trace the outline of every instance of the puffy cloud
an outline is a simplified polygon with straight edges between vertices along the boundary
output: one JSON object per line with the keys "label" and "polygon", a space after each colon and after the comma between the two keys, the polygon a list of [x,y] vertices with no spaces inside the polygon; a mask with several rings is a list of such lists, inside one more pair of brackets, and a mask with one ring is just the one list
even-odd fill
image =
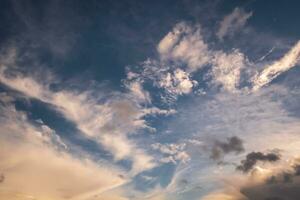
{"label": "puffy cloud", "polygon": [[218,85],[219,84],[227,91],[235,92],[239,89],[242,70],[245,69],[246,66],[250,65],[245,55],[240,52],[238,51],[240,50],[234,50],[234,51],[230,53],[226,53],[219,51],[220,52],[215,52],[212,63],[213,65],[211,72],[211,74],[213,78],[212,82]]}
{"label": "puffy cloud", "polygon": [[[176,101],[179,96],[183,95],[187,95],[193,92],[193,89],[197,87],[198,83],[197,81],[192,79],[192,74],[185,70],[181,68],[170,65],[160,61],[148,59],[141,64],[140,68],[133,73],[134,69],[130,68],[127,69],[127,78],[126,83],[137,82],[141,84],[146,84],[159,89],[158,93],[161,99],[166,103],[170,103]],[[154,96],[156,94],[151,94]]]}
{"label": "puffy cloud", "polygon": [[266,66],[264,70],[257,75],[257,76],[253,78],[253,91],[257,90],[270,82],[282,73],[296,66],[300,58],[300,41],[298,41],[282,58],[276,61],[270,65]]}
{"label": "puffy cloud", "polygon": [[[187,65],[186,76],[192,76],[192,73],[201,69],[205,66],[211,66],[210,74],[212,78],[212,82],[217,85],[221,85],[226,91],[235,92],[239,88],[241,80],[241,73],[250,63],[245,55],[236,49],[231,52],[226,53],[225,51],[211,49],[203,39],[199,25],[194,27],[182,22],[175,26],[172,32],[168,33],[161,41],[158,46],[158,50],[163,60],[179,61],[179,63],[183,63]],[[176,68],[173,73],[166,73],[161,77],[160,86],[179,94],[190,93],[193,88],[193,82],[187,80],[184,82],[178,80],[180,84],[176,87],[173,86],[172,82],[176,82],[176,74],[180,75],[184,73],[180,72]]]}
{"label": "puffy cloud", "polygon": [[223,40],[225,36],[232,36],[237,32],[244,27],[247,21],[252,15],[254,13],[250,12],[247,12],[242,9],[237,7],[228,15],[226,15],[220,23],[219,29],[218,30],[216,34],[219,40]]}
{"label": "puffy cloud", "polygon": [[248,154],[247,153],[246,159],[241,161],[241,165],[237,166],[237,169],[242,171],[245,172],[249,172],[255,166],[258,161],[267,162],[275,162],[279,160],[280,160],[280,156],[278,154],[274,153],[269,153],[265,154],[261,152],[252,152]]}
{"label": "puffy cloud", "polygon": [[243,141],[238,137],[236,136],[232,136],[234,137],[229,137],[226,142],[219,141],[215,141],[215,142],[211,150],[211,158],[216,160],[220,158],[223,154],[234,153],[238,154],[244,151]]}
{"label": "puffy cloud", "polygon": [[185,163],[190,160],[190,157],[187,152],[185,152],[186,143],[180,144],[164,144],[156,143],[151,145],[154,150],[159,150],[164,156],[162,157],[160,161],[164,163],[172,162],[172,163],[176,164],[178,160],[179,161]]}
{"label": "puffy cloud", "polygon": [[149,92],[145,91],[142,86],[138,81],[133,81],[135,82],[131,82],[127,84],[127,88],[129,89],[131,93],[135,98],[136,99],[141,102],[150,103],[151,101],[150,95]]}
{"label": "puffy cloud", "polygon": [[190,71],[195,71],[201,68],[210,61],[210,55],[207,44],[204,41],[202,37],[200,28],[199,26],[193,27],[190,26],[185,23],[179,23],[174,27],[173,31],[168,33],[160,42],[157,47],[158,51],[163,59],[168,60],[172,60],[186,63],[188,66]]}
{"label": "puffy cloud", "polygon": [[162,77],[161,82],[160,80],[159,85],[162,89],[163,88],[168,91],[168,93],[172,94],[177,95],[187,94],[192,92],[193,87],[197,85],[197,81],[193,80],[191,80],[189,74],[186,72],[178,68],[172,73],[174,74],[168,73]]}

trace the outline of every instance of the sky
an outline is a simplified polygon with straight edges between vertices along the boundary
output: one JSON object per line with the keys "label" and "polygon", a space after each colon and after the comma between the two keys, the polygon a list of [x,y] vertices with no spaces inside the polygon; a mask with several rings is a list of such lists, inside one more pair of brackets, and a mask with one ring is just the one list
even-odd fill
{"label": "sky", "polygon": [[0,199],[15,200],[300,200],[300,194],[300,24],[300,1],[270,0],[166,0],[156,1],[136,0],[112,1],[96,0],[84,1],[76,0],[64,1],[54,0],[36,1],[1,0],[0,5]]}

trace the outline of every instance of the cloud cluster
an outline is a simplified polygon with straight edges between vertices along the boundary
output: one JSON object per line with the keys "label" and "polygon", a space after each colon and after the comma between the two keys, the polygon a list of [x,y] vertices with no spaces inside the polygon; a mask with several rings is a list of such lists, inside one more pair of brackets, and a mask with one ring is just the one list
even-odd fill
{"label": "cloud cluster", "polygon": [[142,63],[140,67],[136,70],[133,68],[127,68],[127,78],[126,83],[138,82],[141,84],[145,84],[150,85],[156,89],[154,90],[161,89],[158,93],[162,102],[168,103],[175,102],[178,96],[185,95],[192,93],[199,83],[196,80],[192,79],[191,74],[182,68],[171,65],[155,60],[148,59]]}
{"label": "cloud cluster", "polygon": [[[260,71],[254,66],[260,63],[253,63],[248,60],[247,56],[237,49],[228,52],[221,50],[216,50],[210,47],[208,43],[203,39],[201,27],[197,25],[193,26],[183,22],[176,25],[160,42],[157,48],[163,62],[168,61],[170,66],[170,63],[174,62],[186,68],[186,73],[192,77],[193,73],[202,69],[207,66],[210,66],[209,74],[212,78],[211,82],[216,85],[220,85],[227,91],[234,92],[246,86],[241,84],[243,82],[248,82],[251,84],[245,85],[255,91],[267,84],[277,77],[279,75],[297,65],[300,55],[299,56],[300,49],[299,47],[300,43],[298,42],[280,59],[268,65],[261,71]],[[233,12],[222,21],[220,29],[218,33],[220,39],[244,25],[252,13],[246,13],[237,7]],[[172,80],[169,74],[165,79],[168,80]],[[162,87],[167,86],[165,83]],[[248,80],[240,80],[243,78]],[[188,84],[191,86],[192,89],[192,84]]]}
{"label": "cloud cluster", "polygon": [[[147,125],[143,117],[150,114],[170,114],[174,111],[170,112],[156,108],[148,108],[144,110],[138,102],[150,101],[149,97],[138,84],[131,84],[130,89],[132,95],[127,98],[126,94],[119,94],[103,103],[99,103],[100,99],[94,96],[92,91],[88,90],[84,91],[80,91],[65,89],[57,91],[52,91],[50,86],[53,80],[40,80],[36,77],[25,76],[18,72],[4,66],[1,66],[0,81],[7,86],[26,95],[31,98],[35,98],[39,100],[52,105],[68,119],[75,123],[78,129],[87,136],[96,140],[107,150],[112,153],[116,160],[128,158],[133,161],[133,174],[151,168],[155,165],[152,157],[142,150],[138,148],[136,144],[128,139],[127,135],[137,132],[140,129],[149,129],[153,132],[153,129]],[[133,101],[131,97],[136,97],[137,101]],[[38,78],[46,75],[38,74]],[[54,78],[52,74],[45,76]],[[14,74],[14,76],[8,76],[8,74]]]}
{"label": "cloud cluster", "polygon": [[185,143],[179,144],[166,144],[154,143],[156,144],[152,144],[152,149],[160,151],[163,155],[163,156],[160,160],[160,162],[167,163],[171,162],[172,163],[176,164],[178,161],[181,162],[185,163],[189,161],[190,159],[190,157],[186,151],[185,152],[186,145]]}
{"label": "cloud cluster", "polygon": [[167,73],[162,79],[159,83],[159,86],[162,88],[166,89],[169,93],[173,94],[177,94],[179,95],[191,93],[193,89],[197,84],[197,81],[193,80],[190,79],[190,75],[186,72],[178,68],[171,74],[172,73]]}
{"label": "cloud cluster", "polygon": [[[225,52],[221,50],[213,50],[203,38],[200,26],[192,26],[182,22],[176,25],[173,30],[166,35],[160,42],[157,48],[163,62],[169,61],[176,62],[180,65],[186,66],[189,76],[207,66],[212,66],[209,74],[212,78],[212,84],[221,85],[225,90],[234,91],[239,87],[241,74],[243,69],[250,64],[246,56],[238,50],[236,49],[231,52]],[[192,84],[189,84],[191,89]]]}

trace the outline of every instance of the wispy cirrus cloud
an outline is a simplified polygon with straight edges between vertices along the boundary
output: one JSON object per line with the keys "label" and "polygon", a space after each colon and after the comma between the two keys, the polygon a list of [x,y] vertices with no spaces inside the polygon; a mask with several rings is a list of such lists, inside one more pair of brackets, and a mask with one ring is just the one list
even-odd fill
{"label": "wispy cirrus cloud", "polygon": [[222,40],[226,37],[231,37],[237,32],[244,27],[247,21],[252,15],[254,13],[250,12],[247,12],[242,9],[243,8],[236,8],[230,13],[231,14],[226,15],[220,23],[219,28],[216,34],[219,40],[224,41]]}
{"label": "wispy cirrus cloud", "polygon": [[253,90],[256,90],[271,82],[274,79],[282,73],[285,72],[294,67],[297,66],[300,58],[300,41],[298,41],[283,57],[276,61],[270,64],[265,66],[265,67],[257,76],[253,78]]}
{"label": "wispy cirrus cloud", "polygon": [[[128,139],[127,135],[144,128],[152,130],[147,124],[143,117],[150,114],[170,114],[173,113],[156,108],[152,109],[148,108],[144,110],[139,104],[140,101],[149,101],[149,97],[142,89],[140,85],[133,85],[136,83],[131,83],[130,94],[120,94],[104,103],[100,104],[98,99],[92,95],[92,91],[59,90],[55,92],[50,89],[50,85],[55,78],[51,73],[46,77],[53,77],[48,80],[40,80],[30,76],[23,75],[16,70],[12,70],[3,65],[1,68],[1,74],[0,81],[9,87],[22,93],[31,98],[35,98],[44,102],[52,105],[68,119],[74,122],[79,130],[87,136],[96,140],[114,155],[115,159],[119,160],[127,158],[131,159],[133,162],[132,172],[135,173],[154,167],[155,163],[152,157],[142,150],[138,148],[136,144]],[[133,102],[132,97],[138,100]],[[8,74],[15,74],[9,77]]]}
{"label": "wispy cirrus cloud", "polygon": [[118,186],[122,185],[128,181],[123,170],[113,165],[100,165],[87,157],[79,157],[69,152],[64,147],[61,147],[61,141],[57,141],[58,136],[55,131],[45,125],[35,124],[28,119],[26,113],[19,111],[15,109],[12,101],[2,101],[8,98],[3,98],[4,96],[9,97],[6,93],[2,93],[0,107],[1,112],[0,119],[1,131],[0,138],[1,150],[0,155],[1,159],[0,166],[0,171],[4,178],[0,184],[0,196],[7,199],[29,198],[52,199],[63,199],[67,198],[78,199],[84,199]]}
{"label": "wispy cirrus cloud", "polygon": [[[100,149],[112,156],[107,163],[79,159],[73,152],[69,152],[69,143],[64,143],[53,129],[42,123],[32,124],[28,118],[20,112],[12,108],[13,103],[2,110],[7,114],[14,112],[19,116],[26,131],[36,133],[43,139],[37,139],[31,135],[29,140],[38,146],[27,149],[21,144],[15,154],[27,153],[24,159],[33,164],[22,163],[21,172],[17,170],[10,174],[0,172],[0,184],[8,184],[13,173],[25,180],[30,178],[23,174],[27,168],[37,169],[39,177],[34,177],[34,182],[40,182],[41,186],[36,186],[40,193],[33,188],[27,188],[25,181],[17,179],[22,185],[22,193],[39,197],[86,199],[172,199],[242,199],[247,197],[260,184],[264,185],[263,181],[282,166],[283,162],[292,158],[299,150],[298,133],[300,129],[299,119],[288,112],[295,107],[285,104],[294,104],[300,93],[297,87],[291,88],[272,82],[275,78],[297,65],[299,57],[299,42],[280,59],[268,59],[264,56],[256,61],[251,59],[252,55],[241,47],[230,48],[225,39],[234,37],[246,24],[253,13],[237,8],[220,22],[218,32],[207,35],[207,28],[204,24],[181,22],[175,25],[156,45],[157,57],[152,57],[135,66],[126,67],[127,77],[121,81],[120,90],[95,89],[81,83],[80,89],[60,80],[59,76],[43,69],[38,71],[37,64],[29,68],[25,65],[18,66],[19,55],[16,47],[1,56],[0,78],[1,86],[13,93],[31,100],[35,99],[40,103],[55,110],[59,115],[72,123],[82,136],[98,143]],[[53,163],[57,163],[63,168],[71,168],[81,172],[77,177],[72,170],[66,172],[67,178],[75,183],[73,188],[62,180],[56,187],[49,184],[54,182],[49,175],[61,175],[63,170]],[[55,49],[61,45],[50,44],[54,55],[68,55],[69,45],[61,49]],[[7,155],[22,160],[12,152],[14,144],[5,138]],[[43,163],[40,170],[37,166],[39,155],[52,161],[49,165]],[[282,159],[277,159],[276,155],[262,153],[276,148],[280,149]],[[242,173],[235,169],[238,165],[240,169],[248,173]],[[9,101],[9,97],[3,95],[1,99]],[[251,192],[243,194],[242,188]],[[280,181],[281,176],[273,175]],[[22,135],[18,129],[16,136]],[[95,180],[103,175],[103,180]],[[16,120],[12,119],[10,125]]]}

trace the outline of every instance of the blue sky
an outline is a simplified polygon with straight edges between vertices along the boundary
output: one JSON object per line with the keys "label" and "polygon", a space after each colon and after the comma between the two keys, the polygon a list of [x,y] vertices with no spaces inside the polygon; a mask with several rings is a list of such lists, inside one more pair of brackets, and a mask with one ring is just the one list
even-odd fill
{"label": "blue sky", "polygon": [[0,2],[0,131],[0,197],[8,200],[27,199],[48,200],[52,199],[93,200],[246,200],[284,199],[296,200],[300,198],[300,162],[299,151],[300,112],[299,64],[300,56],[299,1],[222,0],[202,1],[185,0],[179,1],[60,1],[56,0],[42,1],[10,1]]}

